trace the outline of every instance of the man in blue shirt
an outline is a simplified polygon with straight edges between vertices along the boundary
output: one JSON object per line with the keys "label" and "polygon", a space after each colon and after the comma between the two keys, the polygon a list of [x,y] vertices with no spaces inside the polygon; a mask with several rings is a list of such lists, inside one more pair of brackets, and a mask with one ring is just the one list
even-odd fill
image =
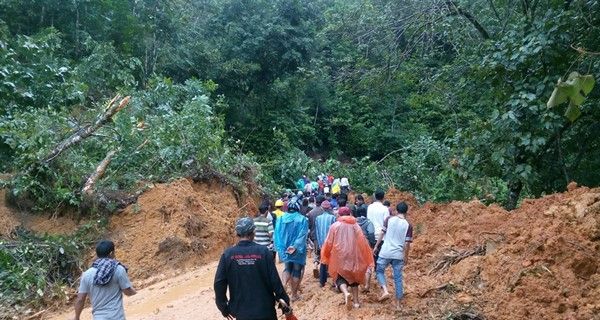
{"label": "man in blue shirt", "polygon": [[[315,222],[315,235],[317,243],[319,250],[321,249],[327,237],[327,235],[332,224],[336,221],[336,217],[331,211],[331,206],[328,200],[322,203],[322,208],[325,209],[323,213],[316,217]],[[320,263],[319,278],[320,286],[323,287],[327,281],[328,274],[327,273],[327,265]]]}
{"label": "man in blue shirt", "polygon": [[278,221],[275,230],[275,234],[274,243],[281,260],[285,265],[283,275],[283,281],[287,286],[288,280],[291,284],[292,302],[300,299],[298,292],[306,263],[307,251],[308,219],[299,212],[300,208],[297,200],[294,196],[290,201],[288,205],[288,210]]}

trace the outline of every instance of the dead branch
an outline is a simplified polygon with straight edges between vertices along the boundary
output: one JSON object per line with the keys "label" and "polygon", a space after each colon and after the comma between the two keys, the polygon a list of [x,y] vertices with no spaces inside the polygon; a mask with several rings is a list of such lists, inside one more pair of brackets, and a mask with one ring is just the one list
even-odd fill
{"label": "dead branch", "polygon": [[446,5],[449,11],[449,15],[458,15],[462,16],[468,20],[475,28],[480,34],[483,39],[490,39],[490,35],[487,31],[471,13],[465,10],[461,7],[454,1],[446,1]]}
{"label": "dead branch", "polygon": [[441,272],[443,273],[447,272],[449,268],[453,265],[458,263],[464,259],[471,256],[478,255],[485,255],[485,245],[480,244],[469,250],[465,250],[459,251],[452,249],[448,252],[442,255],[440,259],[433,267],[428,274],[430,275]]}
{"label": "dead branch", "polygon": [[24,318],[27,320],[31,320],[37,318],[41,318],[41,317],[47,310],[48,309],[43,309],[45,310],[42,310],[32,315],[27,317],[28,318]]}
{"label": "dead branch", "polygon": [[93,191],[93,188],[98,180],[103,176],[114,155],[116,154],[116,150],[110,150],[107,154],[97,167],[93,174],[88,178],[82,190],[82,194],[92,195]]}
{"label": "dead branch", "polygon": [[455,285],[451,282],[438,286],[433,288],[427,289],[424,293],[420,294],[421,299],[422,298],[429,294],[430,292],[437,291],[442,291],[440,290],[449,291],[457,291],[457,289]]}
{"label": "dead branch", "polygon": [[124,98],[116,105],[116,101],[121,97],[117,95],[109,102],[103,113],[98,116],[92,125],[88,125],[78,130],[54,148],[44,159],[41,163],[47,164],[59,155],[65,150],[79,143],[91,135],[97,130],[110,121],[114,115],[120,111],[128,104],[130,97],[128,96]]}

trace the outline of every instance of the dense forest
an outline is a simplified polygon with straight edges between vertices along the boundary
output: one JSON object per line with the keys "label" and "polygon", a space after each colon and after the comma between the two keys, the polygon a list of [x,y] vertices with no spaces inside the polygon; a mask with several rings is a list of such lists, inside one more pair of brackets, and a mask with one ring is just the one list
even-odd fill
{"label": "dense forest", "polygon": [[[368,192],[381,185],[391,185],[414,192],[421,200],[443,201],[476,197],[514,207],[522,195],[536,196],[563,189],[570,180],[591,186],[599,185],[600,91],[592,90],[593,80],[600,78],[600,2],[547,0],[429,1],[278,0],[232,1],[223,0],[167,1],[5,0],[0,3],[0,141],[2,171],[14,174],[9,181],[13,196],[26,198],[31,210],[81,205],[81,185],[110,151],[116,153],[99,183],[104,190],[134,190],[139,181],[160,181],[206,169],[241,177],[251,169],[268,191],[290,185],[298,176],[326,171],[348,176],[357,188]],[[52,159],[44,159],[54,147],[71,134],[88,127],[116,93],[132,96],[129,106],[89,138]],[[552,103],[547,103],[559,80],[571,90],[580,80],[588,83],[574,95]]]}
{"label": "dense forest", "polygon": [[[388,185],[411,192],[421,201],[479,200],[515,208],[521,199],[564,190],[571,180],[587,186],[600,186],[600,91],[595,83],[600,77],[600,0],[218,0],[0,0],[0,144],[0,187],[5,188],[9,202],[22,210],[59,214],[70,212],[102,222],[87,224],[71,236],[35,235],[19,229],[9,242],[0,242],[0,305],[40,307],[42,301],[66,295],[60,284],[73,283],[84,249],[102,232],[105,216],[143,192],[148,184],[183,177],[216,177],[234,186],[252,181],[261,193],[273,195],[290,186],[303,174],[313,177],[322,172],[347,177],[355,189],[366,193]],[[94,201],[85,198],[92,181]]]}

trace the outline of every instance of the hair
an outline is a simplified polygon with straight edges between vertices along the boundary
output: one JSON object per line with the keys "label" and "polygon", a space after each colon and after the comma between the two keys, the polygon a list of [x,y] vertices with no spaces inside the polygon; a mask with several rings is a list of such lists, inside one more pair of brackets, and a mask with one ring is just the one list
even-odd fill
{"label": "hair", "polygon": [[379,201],[383,200],[385,195],[384,191],[380,189],[377,189],[375,192],[375,199]]}
{"label": "hair", "polygon": [[346,193],[342,192],[338,197],[338,199],[345,199],[347,203],[348,198],[348,195]]}
{"label": "hair", "polygon": [[105,258],[109,256],[115,249],[114,243],[112,241],[108,240],[102,240],[97,243],[96,248],[96,253],[99,259],[100,258]]}
{"label": "hair", "polygon": [[310,204],[311,203],[315,203],[315,197],[314,196],[310,196],[308,200]]}
{"label": "hair", "polygon": [[322,203],[322,202],[326,200],[326,198],[322,195],[318,195],[316,198],[316,203],[319,207]]}
{"label": "hair", "polygon": [[338,207],[345,207],[347,203],[347,199],[342,197],[338,199]]}
{"label": "hair", "polygon": [[359,195],[356,195],[355,200],[356,202],[356,200],[360,200],[364,202],[364,198],[361,194],[357,194]]}
{"label": "hair", "polygon": [[399,203],[398,203],[396,207],[397,211],[402,214],[406,214],[408,210],[408,205],[403,201]]}
{"label": "hair", "polygon": [[387,200],[386,199],[383,203],[384,206],[389,207],[391,206],[391,203]]}
{"label": "hair", "polygon": [[309,203],[309,199],[305,197],[302,199],[302,206],[307,206]]}
{"label": "hair", "polygon": [[259,206],[259,210],[260,214],[262,214],[266,213],[269,209],[269,204],[267,203],[263,203]]}
{"label": "hair", "polygon": [[363,206],[359,207],[358,207],[356,211],[356,217],[362,217],[360,216],[366,217],[367,213],[367,208]]}

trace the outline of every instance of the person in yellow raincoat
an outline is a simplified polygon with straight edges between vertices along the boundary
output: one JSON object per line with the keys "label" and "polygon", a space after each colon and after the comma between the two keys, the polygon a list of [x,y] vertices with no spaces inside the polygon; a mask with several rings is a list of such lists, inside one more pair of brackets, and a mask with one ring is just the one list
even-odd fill
{"label": "person in yellow raincoat", "polygon": [[[335,281],[337,286],[344,295],[345,305],[349,311],[353,306],[356,308],[360,307],[358,293],[358,286],[365,283],[365,275],[368,268],[374,266],[373,254],[368,242],[356,220],[351,214],[351,209],[347,207],[341,207],[338,212],[339,217],[335,223],[330,227],[327,237],[321,251],[321,263],[328,265],[328,272]],[[352,294],[348,291],[349,287]]]}

